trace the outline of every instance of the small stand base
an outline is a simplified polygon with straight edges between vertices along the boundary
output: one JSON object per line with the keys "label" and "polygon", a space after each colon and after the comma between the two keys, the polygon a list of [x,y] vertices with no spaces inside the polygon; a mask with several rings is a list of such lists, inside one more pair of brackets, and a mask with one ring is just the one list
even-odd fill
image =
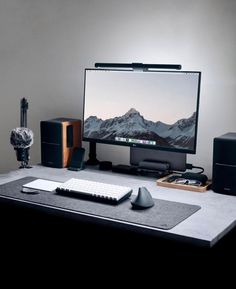
{"label": "small stand base", "polygon": [[28,169],[33,168],[31,166],[27,165],[21,165],[20,164],[19,169],[26,168]]}
{"label": "small stand base", "polygon": [[86,165],[96,166],[97,165],[100,163],[99,160],[95,159],[97,158],[93,159],[89,158],[91,159],[89,159],[86,161]]}

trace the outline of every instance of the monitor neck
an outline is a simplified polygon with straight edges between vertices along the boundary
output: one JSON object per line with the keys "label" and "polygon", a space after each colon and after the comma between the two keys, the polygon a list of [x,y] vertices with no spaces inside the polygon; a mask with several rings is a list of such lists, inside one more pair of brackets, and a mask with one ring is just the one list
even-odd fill
{"label": "monitor neck", "polygon": [[87,165],[95,166],[99,164],[99,160],[96,157],[96,142],[92,141],[90,141],[89,144],[89,158],[86,162],[86,166]]}

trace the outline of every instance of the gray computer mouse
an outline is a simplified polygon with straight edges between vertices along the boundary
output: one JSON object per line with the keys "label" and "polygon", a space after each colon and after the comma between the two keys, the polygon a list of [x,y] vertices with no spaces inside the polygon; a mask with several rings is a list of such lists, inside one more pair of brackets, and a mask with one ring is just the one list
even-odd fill
{"label": "gray computer mouse", "polygon": [[138,191],[138,195],[131,201],[132,208],[135,209],[146,209],[151,207],[154,206],[154,202],[152,197],[149,191],[144,187],[140,187]]}

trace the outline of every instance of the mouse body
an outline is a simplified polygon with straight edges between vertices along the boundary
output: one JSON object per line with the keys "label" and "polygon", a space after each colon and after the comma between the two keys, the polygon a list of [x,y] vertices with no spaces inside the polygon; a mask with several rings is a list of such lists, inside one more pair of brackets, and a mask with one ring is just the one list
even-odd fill
{"label": "mouse body", "polygon": [[135,209],[146,209],[151,207],[154,206],[154,202],[152,197],[149,191],[144,187],[140,187],[138,193],[138,194],[131,202],[132,208]]}

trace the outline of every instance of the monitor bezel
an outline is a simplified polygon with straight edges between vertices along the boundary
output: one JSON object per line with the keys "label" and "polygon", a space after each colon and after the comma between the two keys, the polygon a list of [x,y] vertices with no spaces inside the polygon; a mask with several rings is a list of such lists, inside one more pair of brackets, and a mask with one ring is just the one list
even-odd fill
{"label": "monitor bezel", "polygon": [[[176,70],[159,70],[154,69],[150,70],[148,69],[144,70],[122,69],[99,68],[85,68],[84,73],[84,80],[83,103],[83,115],[82,136],[82,140],[84,141],[105,144],[122,146],[138,148],[143,148],[155,150],[161,150],[165,151],[185,153],[192,154],[196,154],[197,139],[198,133],[199,106],[200,102],[201,75],[201,71],[192,70],[183,70],[185,71],[180,70],[176,71]],[[121,141],[117,142],[108,140],[99,139],[84,137],[84,125],[85,121],[84,117],[85,113],[85,103],[86,81],[86,75],[87,71],[94,71],[102,71],[121,72],[136,73],[134,72],[147,73],[172,73],[179,74],[190,73],[194,73],[198,74],[198,82],[196,110],[196,120],[195,133],[194,144],[193,149],[175,148],[170,148],[156,145],[154,146],[142,144],[122,142]]]}

